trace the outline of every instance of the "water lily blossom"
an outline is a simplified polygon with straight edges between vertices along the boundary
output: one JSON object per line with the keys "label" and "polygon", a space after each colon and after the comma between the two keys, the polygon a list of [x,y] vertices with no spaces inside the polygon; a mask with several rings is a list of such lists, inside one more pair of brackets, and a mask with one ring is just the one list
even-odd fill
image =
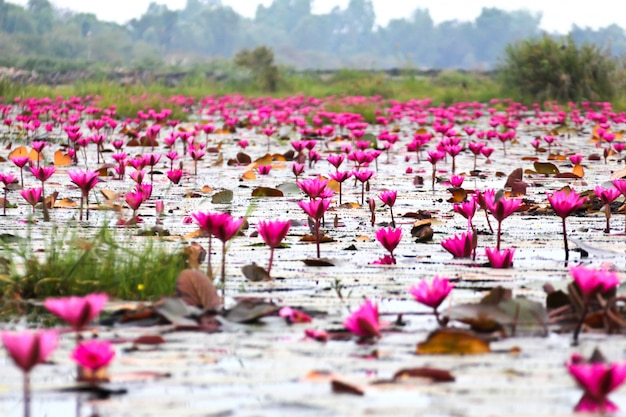
{"label": "water lily blossom", "polygon": [[515,249],[507,249],[499,250],[496,248],[491,248],[487,247],[485,250],[485,254],[489,261],[489,263],[492,268],[503,269],[510,268],[513,264],[513,260]]}
{"label": "water lily blossom", "polygon": [[414,297],[416,301],[432,308],[437,309],[449,294],[455,286],[446,278],[441,278],[436,275],[430,283],[426,280],[422,280],[417,284],[413,286],[409,289],[409,293]]}
{"label": "water lily blossom", "polygon": [[98,371],[108,366],[115,356],[115,351],[112,347],[111,343],[107,341],[91,340],[81,343],[74,349],[70,357],[83,368],[83,372],[79,375],[79,379],[84,379],[92,381],[102,379],[102,377],[98,375]]}
{"label": "water lily blossom", "polygon": [[604,413],[613,413],[618,411],[618,407],[608,399],[608,395],[625,382],[626,378],[626,362],[618,363],[592,362],[588,362],[584,360],[578,355],[574,354],[566,365],[567,370],[577,383],[584,393],[574,410],[575,412],[586,413],[598,413],[604,415]]}
{"label": "water lily blossom", "polygon": [[290,228],[290,221],[276,220],[271,221],[262,221],[258,223],[256,228],[266,245],[270,246],[270,258],[267,270],[268,276],[270,273],[274,256],[274,250],[279,246],[286,236]]}
{"label": "water lily blossom", "polygon": [[376,238],[387,251],[389,252],[394,264],[395,264],[395,258],[393,254],[394,251],[400,242],[402,235],[402,230],[399,228],[395,229],[391,227],[379,229],[376,233]]}
{"label": "water lily blossom", "polygon": [[471,257],[474,247],[474,243],[473,241],[474,237],[473,233],[467,232],[469,233],[463,233],[459,235],[455,235],[451,238],[442,241],[441,244],[444,248],[456,258],[467,258]]}
{"label": "water lily blossom", "polygon": [[85,326],[98,316],[109,299],[107,294],[101,293],[94,293],[81,297],[77,296],[58,298],[47,298],[44,302],[44,307],[53,314],[64,320],[67,323],[77,332],[83,330]]}
{"label": "water lily blossom", "polygon": [[603,202],[605,211],[606,225],[604,232],[606,233],[610,233],[610,223],[611,211],[610,204],[622,193],[616,188],[605,188],[601,186],[595,186],[594,192],[599,199]]}
{"label": "water lily blossom", "polygon": [[395,228],[395,222],[393,214],[393,207],[395,203],[397,196],[397,191],[395,190],[391,190],[389,191],[385,191],[378,195],[378,197],[383,203],[384,204],[389,207],[390,211],[391,221],[391,226]]}
{"label": "water lily blossom", "polygon": [[581,208],[583,204],[587,201],[587,197],[581,196],[573,190],[560,190],[548,196],[548,200],[555,212],[562,220],[563,234],[564,238],[565,260],[569,260],[569,253],[565,218]]}
{"label": "water lily blossom", "polygon": [[586,317],[591,301],[597,294],[606,292],[613,289],[619,285],[619,278],[615,272],[604,269],[598,269],[590,268],[580,265],[581,266],[571,267],[569,271],[582,294],[584,299],[583,310],[579,321],[574,331],[573,338],[575,346],[578,342],[578,336]]}
{"label": "water lily blossom", "polygon": [[378,307],[368,299],[366,299],[364,304],[360,306],[358,310],[354,311],[349,317],[344,320],[343,324],[346,329],[358,336],[365,339],[376,338],[381,336],[380,329],[379,316]]}
{"label": "water lily blossom", "polygon": [[81,191],[80,216],[79,217],[81,221],[83,218],[83,204],[87,205],[86,217],[89,221],[89,207],[88,197],[90,192],[98,182],[98,171],[82,170],[69,170],[68,174],[72,183],[79,187]]}

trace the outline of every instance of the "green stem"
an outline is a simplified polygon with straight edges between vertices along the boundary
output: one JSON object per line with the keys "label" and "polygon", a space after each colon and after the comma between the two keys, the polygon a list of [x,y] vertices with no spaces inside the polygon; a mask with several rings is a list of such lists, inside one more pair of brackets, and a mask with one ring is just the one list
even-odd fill
{"label": "green stem", "polygon": [[590,301],[589,297],[586,297],[582,312],[581,317],[574,331],[573,336],[573,343],[572,341],[573,346],[578,346],[578,337],[586,316],[589,307]]}
{"label": "green stem", "polygon": [[565,217],[563,217],[562,220],[563,233],[564,239],[565,259],[567,262],[569,259],[569,252],[567,236],[566,225]]}

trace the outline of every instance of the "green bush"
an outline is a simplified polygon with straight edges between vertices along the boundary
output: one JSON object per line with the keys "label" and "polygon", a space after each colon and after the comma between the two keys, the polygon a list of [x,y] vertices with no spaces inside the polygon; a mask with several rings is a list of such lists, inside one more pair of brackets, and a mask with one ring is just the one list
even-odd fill
{"label": "green bush", "polygon": [[523,98],[536,101],[550,100],[569,101],[609,101],[615,96],[615,75],[618,64],[616,59],[612,58],[608,50],[593,44],[576,45],[571,37],[559,39],[547,36],[523,41],[507,46],[504,59],[499,68],[504,86]]}

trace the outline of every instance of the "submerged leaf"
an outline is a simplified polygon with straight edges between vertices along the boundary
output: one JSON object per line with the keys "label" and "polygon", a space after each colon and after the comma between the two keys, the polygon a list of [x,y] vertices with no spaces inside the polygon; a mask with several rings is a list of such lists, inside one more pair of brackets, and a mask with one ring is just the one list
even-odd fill
{"label": "submerged leaf", "polygon": [[272,302],[268,302],[261,299],[247,298],[239,300],[235,306],[224,313],[224,317],[230,321],[245,324],[253,323],[266,316],[273,315],[279,310],[279,306],[278,306]]}
{"label": "submerged leaf", "polygon": [[264,187],[256,187],[252,192],[252,196],[255,197],[283,197],[284,195],[282,191],[274,188]]}
{"label": "submerged leaf", "polygon": [[254,263],[244,266],[241,269],[244,276],[249,280],[255,282],[264,281],[268,281],[272,279],[271,277],[265,269],[259,266]]}

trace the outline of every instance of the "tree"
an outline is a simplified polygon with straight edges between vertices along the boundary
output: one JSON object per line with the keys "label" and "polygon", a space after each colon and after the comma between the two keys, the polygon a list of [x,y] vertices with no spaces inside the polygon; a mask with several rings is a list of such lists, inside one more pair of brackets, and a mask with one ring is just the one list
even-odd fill
{"label": "tree", "polygon": [[238,52],[235,57],[235,65],[242,66],[248,68],[256,77],[257,83],[260,88],[271,92],[275,92],[278,86],[279,76],[278,68],[274,64],[274,55],[272,50],[264,46],[260,46],[252,50],[245,49]]}

